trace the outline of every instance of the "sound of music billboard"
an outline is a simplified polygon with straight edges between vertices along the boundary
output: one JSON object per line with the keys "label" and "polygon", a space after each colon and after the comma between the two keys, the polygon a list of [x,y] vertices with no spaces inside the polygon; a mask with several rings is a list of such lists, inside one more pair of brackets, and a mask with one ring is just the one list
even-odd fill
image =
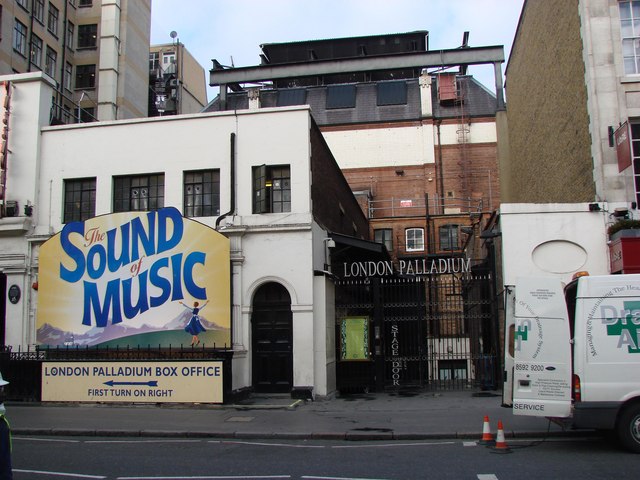
{"label": "sound of music billboard", "polygon": [[95,217],[86,221],[69,223],[58,233],[41,246],[39,256],[37,320],[37,344],[51,346],[95,346],[110,347],[203,345],[222,348],[230,346],[230,279],[229,240],[212,228],[183,216],[177,209],[170,207],[150,212],[124,212]]}

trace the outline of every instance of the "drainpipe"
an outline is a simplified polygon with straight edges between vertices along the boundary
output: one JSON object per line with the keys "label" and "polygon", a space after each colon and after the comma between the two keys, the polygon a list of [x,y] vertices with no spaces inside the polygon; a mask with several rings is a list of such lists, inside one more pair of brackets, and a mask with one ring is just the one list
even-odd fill
{"label": "drainpipe", "polygon": [[235,213],[235,199],[236,195],[235,186],[235,142],[236,134],[231,132],[230,137],[230,210],[217,218],[215,225],[215,229],[218,230],[219,226],[223,219],[230,215]]}
{"label": "drainpipe", "polygon": [[[62,54],[60,72],[61,70],[61,80],[57,90],[56,99],[56,113],[58,118],[61,118],[63,109],[62,104],[64,95],[66,66],[67,35],[68,25],[68,2],[65,2],[64,13],[62,40]],[[77,32],[73,33],[77,35]]]}
{"label": "drainpipe", "polygon": [[437,174],[436,195],[440,189],[441,196],[440,198],[441,210],[441,214],[444,214],[444,187],[443,176],[442,155],[441,132],[441,120],[437,120],[436,124],[437,134],[438,147],[437,166]]}

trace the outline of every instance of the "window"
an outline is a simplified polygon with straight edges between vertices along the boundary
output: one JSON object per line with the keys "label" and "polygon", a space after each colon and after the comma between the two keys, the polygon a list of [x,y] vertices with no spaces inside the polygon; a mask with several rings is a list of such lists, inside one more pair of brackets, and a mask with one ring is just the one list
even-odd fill
{"label": "window", "polygon": [[467,360],[439,360],[438,363],[439,376],[439,380],[467,380]]}
{"label": "window", "polygon": [[79,119],[81,123],[84,123],[93,122],[97,120],[95,116],[95,107],[82,107],[78,109],[80,110]]}
{"label": "window", "polygon": [[95,88],[95,73],[96,65],[76,65],[76,76],[75,85],[76,89],[90,89]]}
{"label": "window", "polygon": [[219,215],[220,190],[220,177],[219,170],[204,170],[198,171],[184,172],[184,215],[188,217],[213,216]]}
{"label": "window", "polygon": [[27,11],[29,11],[28,6],[29,1],[27,0],[16,0],[16,3],[20,6]]}
{"label": "window", "polygon": [[64,204],[63,223],[67,223],[75,221],[84,221],[95,216],[96,182],[95,178],[64,180]]}
{"label": "window", "polygon": [[58,35],[58,25],[59,11],[53,4],[49,3],[48,18],[47,28],[49,32],[53,35],[57,37]]}
{"label": "window", "polygon": [[621,26],[622,48],[624,68],[625,74],[640,74],[640,1],[624,1],[618,3],[620,16]]}
{"label": "window", "polygon": [[382,82],[377,84],[377,106],[386,105],[403,105],[407,104],[407,87],[406,83],[403,79],[402,81],[394,81]]}
{"label": "window", "polygon": [[277,97],[277,107],[299,105],[304,105],[306,101],[307,90],[303,88],[292,88],[286,89],[278,90]]}
{"label": "window", "polygon": [[71,90],[72,86],[73,71],[73,67],[71,63],[67,62],[66,61],[65,67],[65,71],[64,86],[66,90]]}
{"label": "window", "polygon": [[63,105],[63,123],[68,124],[70,124],[72,116],[70,107],[67,105]]}
{"label": "window", "polygon": [[640,205],[640,123],[632,123],[631,126],[632,149],[633,163],[634,183],[635,189],[635,195],[636,205]]}
{"label": "window", "polygon": [[93,3],[93,1],[91,0],[78,0],[78,6],[81,7],[91,7]]}
{"label": "window", "polygon": [[163,65],[163,68],[165,68],[165,70],[168,65],[176,63],[175,62],[175,52],[165,52],[167,53],[163,53],[162,61]]}
{"label": "window", "polygon": [[114,178],[114,212],[135,211],[145,211],[156,210],[164,207],[164,174],[156,174],[154,175],[126,176]]}
{"label": "window", "polygon": [[327,87],[326,100],[326,109],[343,108],[354,108],[356,103],[356,85],[332,85]]}
{"label": "window", "polygon": [[424,251],[424,228],[410,228],[406,230],[406,251]]}
{"label": "window", "polygon": [[36,20],[40,22],[42,25],[44,22],[44,0],[34,0],[33,5],[33,14]]}
{"label": "window", "polygon": [[291,212],[291,194],[290,171],[289,166],[269,166],[264,165],[253,168],[253,213],[270,213]]}
{"label": "window", "polygon": [[36,35],[32,34],[31,43],[31,57],[30,59],[32,64],[39,68],[42,68],[43,43],[43,41]]}
{"label": "window", "polygon": [[375,242],[384,244],[388,252],[391,252],[393,249],[393,229],[375,229],[374,232],[374,238]]}
{"label": "window", "polygon": [[149,69],[150,71],[154,71],[158,69],[159,67],[159,52],[150,52],[149,57]]}
{"label": "window", "polygon": [[446,224],[439,227],[440,250],[459,250],[458,229],[458,225],[454,224]]}
{"label": "window", "polygon": [[21,55],[26,57],[27,51],[27,27],[23,24],[17,20],[15,20],[14,32],[13,45],[13,49]]}
{"label": "window", "polygon": [[67,37],[66,38],[67,48],[73,50],[74,46],[75,25],[71,22],[68,22],[67,27],[67,34],[66,32]]}
{"label": "window", "polygon": [[97,45],[97,24],[89,24],[85,25],[78,25],[78,42],[77,49],[88,48],[95,48]]}
{"label": "window", "polygon": [[57,52],[49,46],[47,46],[46,53],[45,73],[54,79],[55,77],[57,58]]}

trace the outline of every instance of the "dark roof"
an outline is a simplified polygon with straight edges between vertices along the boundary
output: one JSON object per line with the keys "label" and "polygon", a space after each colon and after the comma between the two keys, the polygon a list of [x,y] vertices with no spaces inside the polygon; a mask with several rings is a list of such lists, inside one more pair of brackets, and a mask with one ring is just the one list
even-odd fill
{"label": "dark roof", "polygon": [[[378,86],[383,83],[388,85],[394,82],[371,82],[337,86],[300,87],[285,89],[264,89],[260,91],[260,103],[262,108],[296,105],[310,105],[315,122],[320,126],[419,120],[421,117],[420,89],[418,79],[402,80],[406,85],[406,103],[379,105],[378,94]],[[477,117],[496,116],[496,96],[471,76],[460,76],[458,81],[464,96],[464,115],[470,118]],[[443,105],[438,102],[437,93],[437,84],[433,83],[432,92],[433,118],[453,118],[461,116],[461,105],[457,103]],[[351,90],[355,90],[355,103],[353,107],[333,108],[328,107],[328,89],[345,87],[345,95],[349,95]],[[247,92],[228,93],[228,110],[248,108]],[[221,110],[218,97],[206,107],[205,112],[212,112]]]}
{"label": "dark roof", "polygon": [[365,56],[428,50],[428,31],[422,30],[412,32],[366,36],[301,41],[282,43],[268,43],[260,45],[264,55],[263,61],[270,64],[275,64],[297,62],[303,62],[313,60],[339,59]]}
{"label": "dark roof", "polygon": [[432,92],[433,116],[437,118],[452,118],[460,116],[463,109],[465,117],[478,117],[495,116],[497,108],[495,95],[483,85],[471,76],[458,76],[458,87],[464,103],[462,104],[454,102],[446,104],[441,104],[438,100],[438,94],[437,83],[432,86]]}

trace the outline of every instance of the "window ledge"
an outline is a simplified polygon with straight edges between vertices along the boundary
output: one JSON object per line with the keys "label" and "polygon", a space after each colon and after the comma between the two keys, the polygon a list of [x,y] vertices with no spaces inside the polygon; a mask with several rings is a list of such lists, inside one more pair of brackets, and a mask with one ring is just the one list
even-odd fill
{"label": "window ledge", "polygon": [[621,78],[620,83],[625,84],[636,83],[640,83],[640,74],[636,75],[627,75]]}
{"label": "window ledge", "polygon": [[5,217],[0,219],[0,235],[4,235],[19,234],[29,231],[32,225],[32,219],[28,217]]}

